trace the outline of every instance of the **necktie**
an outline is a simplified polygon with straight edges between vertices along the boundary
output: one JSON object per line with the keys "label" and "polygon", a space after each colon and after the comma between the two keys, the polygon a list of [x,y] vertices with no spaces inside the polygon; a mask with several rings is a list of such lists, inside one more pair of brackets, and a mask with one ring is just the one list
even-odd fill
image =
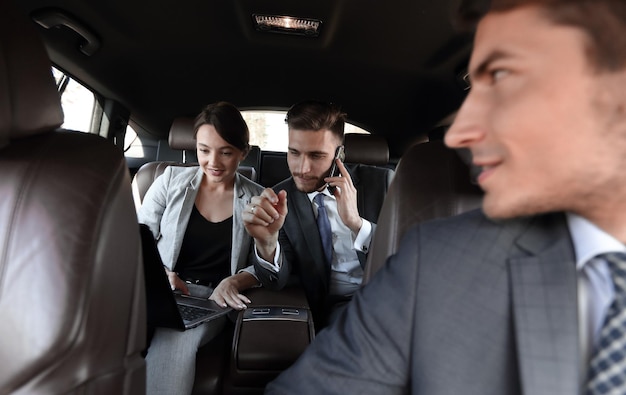
{"label": "necktie", "polygon": [[599,340],[591,360],[586,395],[609,394],[626,394],[626,253],[611,253],[602,255],[606,260],[610,269],[615,291],[615,299],[608,309],[605,321],[601,331]]}
{"label": "necktie", "polygon": [[329,265],[332,263],[332,233],[330,224],[324,203],[324,197],[323,193],[319,193],[314,197],[314,201],[318,207],[317,223],[326,260]]}

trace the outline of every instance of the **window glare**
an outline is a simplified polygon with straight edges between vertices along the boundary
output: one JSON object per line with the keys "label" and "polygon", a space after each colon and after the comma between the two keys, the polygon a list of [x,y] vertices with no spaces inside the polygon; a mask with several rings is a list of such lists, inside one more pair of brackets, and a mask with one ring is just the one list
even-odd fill
{"label": "window glare", "polygon": [[58,85],[63,76],[63,73],[55,68],[53,66],[52,69],[52,73],[56,83],[58,87]]}
{"label": "window glare", "polygon": [[[248,126],[250,133],[250,144],[259,146],[262,150],[273,151],[286,152],[288,145],[288,130],[285,121],[286,111],[259,111],[243,110],[241,113]],[[345,133],[363,133],[368,134],[370,133],[352,124],[346,123],[345,128]]]}
{"label": "window glare", "polygon": [[[88,89],[71,78],[70,77],[66,87],[61,94],[61,103],[64,114],[64,122],[61,127],[67,129],[85,132],[90,131],[95,102],[94,94]],[[52,70],[57,86],[63,76],[62,72],[53,67]]]}
{"label": "window glare", "polygon": [[94,95],[88,90],[74,80],[70,80],[64,93],[61,100],[64,111],[65,121],[62,127],[68,129],[86,132],[90,131],[91,122],[94,106]]}
{"label": "window glare", "polygon": [[127,125],[125,135],[124,144],[124,148],[125,156],[131,158],[144,158],[145,156],[143,146],[135,130],[129,125]]}
{"label": "window glare", "polygon": [[250,144],[259,146],[263,150],[287,152],[287,139],[288,138],[287,127],[285,123],[285,118],[286,112],[272,111],[242,111],[242,115],[248,126],[250,133]]}

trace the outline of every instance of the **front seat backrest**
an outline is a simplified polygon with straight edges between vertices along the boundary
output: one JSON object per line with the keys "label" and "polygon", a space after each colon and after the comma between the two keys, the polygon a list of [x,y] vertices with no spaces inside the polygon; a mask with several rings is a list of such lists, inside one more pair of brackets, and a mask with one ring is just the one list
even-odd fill
{"label": "front seat backrest", "polygon": [[389,256],[396,252],[406,230],[413,225],[426,220],[454,215],[480,207],[482,200],[482,190],[471,180],[469,167],[464,163],[456,152],[447,148],[440,140],[414,145],[405,152],[397,166],[395,175],[381,209],[375,234],[371,243],[365,270],[363,284],[367,283],[377,270],[383,266]]}
{"label": "front seat backrest", "polygon": [[131,196],[129,176],[122,153],[111,143],[96,135],[56,130],[63,120],[59,97],[51,73],[51,65],[31,22],[18,12],[10,0],[0,3],[0,354],[0,394],[145,394],[145,364],[140,352],[145,348],[145,296],[138,225]]}

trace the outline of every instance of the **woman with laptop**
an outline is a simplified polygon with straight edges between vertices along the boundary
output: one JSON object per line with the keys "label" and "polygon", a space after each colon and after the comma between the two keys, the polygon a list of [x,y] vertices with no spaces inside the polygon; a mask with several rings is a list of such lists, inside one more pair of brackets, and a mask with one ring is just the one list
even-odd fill
{"label": "woman with laptop", "polygon": [[[155,238],[172,289],[191,296],[208,297],[222,306],[242,310],[250,301],[241,292],[259,284],[252,266],[247,265],[252,246],[251,239],[244,229],[241,214],[251,197],[260,194],[264,188],[237,173],[238,166],[249,151],[249,130],[239,111],[231,103],[219,102],[207,106],[195,119],[194,128],[199,166],[186,167],[170,166],[154,182],[146,194],[138,213],[139,222],[148,225]],[[227,318],[223,317],[184,331],[165,328],[156,328],[146,356],[148,394],[191,394],[195,375],[195,360],[197,349],[208,342],[222,330]]]}

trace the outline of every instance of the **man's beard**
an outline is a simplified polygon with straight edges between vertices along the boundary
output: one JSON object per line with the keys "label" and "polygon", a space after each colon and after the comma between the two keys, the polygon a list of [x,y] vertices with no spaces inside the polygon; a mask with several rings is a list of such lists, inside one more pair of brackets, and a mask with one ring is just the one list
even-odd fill
{"label": "man's beard", "polygon": [[[297,189],[302,192],[307,193],[311,193],[316,191],[320,191],[327,185],[324,181],[324,177],[317,179],[317,182],[313,188],[308,188],[306,189],[296,183],[295,184]],[[293,176],[297,178],[297,174]],[[313,180],[311,179],[306,179],[309,180]]]}

